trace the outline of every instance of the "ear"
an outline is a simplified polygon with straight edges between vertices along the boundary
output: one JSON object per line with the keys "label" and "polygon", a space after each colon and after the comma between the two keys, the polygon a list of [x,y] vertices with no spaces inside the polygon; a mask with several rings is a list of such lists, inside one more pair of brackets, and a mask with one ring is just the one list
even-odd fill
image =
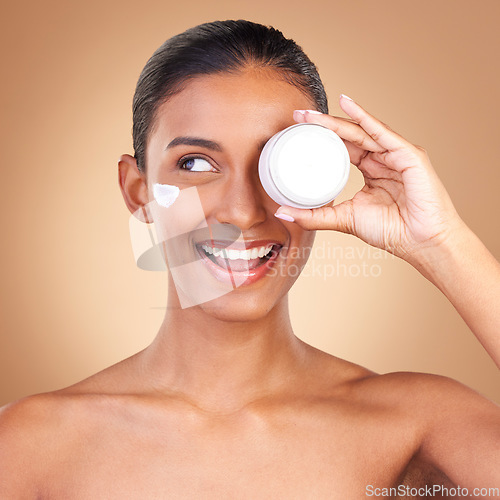
{"label": "ear", "polygon": [[118,165],[119,181],[120,188],[126,204],[130,212],[139,220],[146,223],[152,223],[153,220],[147,206],[149,201],[146,175],[138,169],[137,162],[133,156],[126,154],[119,157]]}

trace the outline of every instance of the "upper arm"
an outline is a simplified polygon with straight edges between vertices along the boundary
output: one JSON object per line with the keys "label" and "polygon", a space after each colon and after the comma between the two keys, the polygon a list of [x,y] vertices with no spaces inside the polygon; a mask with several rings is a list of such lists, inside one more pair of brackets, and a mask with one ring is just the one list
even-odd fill
{"label": "upper arm", "polygon": [[11,500],[34,499],[39,498],[39,487],[44,465],[48,461],[46,441],[47,428],[43,425],[47,422],[48,411],[43,404],[41,396],[30,396],[0,408],[0,499],[5,500]]}
{"label": "upper arm", "polygon": [[425,378],[422,389],[425,394],[423,438],[420,449],[420,456],[434,464],[446,474],[455,484],[468,488],[470,494],[474,488],[499,488],[491,498],[500,497],[500,410],[499,406],[483,397],[474,391],[455,381],[444,377],[432,376]]}

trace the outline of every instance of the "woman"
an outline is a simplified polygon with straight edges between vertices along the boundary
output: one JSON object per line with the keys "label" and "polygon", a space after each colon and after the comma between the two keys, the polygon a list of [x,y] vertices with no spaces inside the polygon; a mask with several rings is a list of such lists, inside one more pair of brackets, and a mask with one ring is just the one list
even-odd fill
{"label": "woman", "polygon": [[[165,42],[144,67],[134,97],[134,156],[124,155],[119,160],[119,182],[128,209],[146,222],[155,222],[170,268],[166,316],[153,343],[141,352],[81,382],[58,391],[32,396],[4,407],[0,422],[0,498],[361,498],[393,494],[384,489],[431,479],[440,487],[500,488],[500,409],[460,383],[442,377],[408,373],[378,374],[313,348],[295,337],[288,317],[287,294],[298,273],[286,271],[304,267],[317,229],[348,232],[409,262],[446,295],[500,367],[499,315],[500,265],[461,220],[422,148],[412,145],[344,95],[339,104],[350,119],[329,116],[325,92],[314,65],[293,41],[285,39],[279,31],[245,21],[224,21],[197,26]],[[352,162],[364,174],[365,186],[350,201],[306,211],[277,206],[261,187],[256,168],[262,147],[272,135],[296,122],[318,123],[335,131],[345,142]],[[236,258],[228,259],[222,250],[230,246],[237,250]],[[499,490],[491,490],[490,499],[500,496]],[[418,476],[418,471],[433,474],[432,478]]]}

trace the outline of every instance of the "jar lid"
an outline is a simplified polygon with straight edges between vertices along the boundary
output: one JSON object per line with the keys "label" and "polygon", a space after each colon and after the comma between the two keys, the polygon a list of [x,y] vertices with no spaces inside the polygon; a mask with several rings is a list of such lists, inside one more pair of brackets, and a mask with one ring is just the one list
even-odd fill
{"label": "jar lid", "polygon": [[290,127],[281,132],[274,145],[269,159],[270,173],[275,185],[282,194],[294,202],[311,208],[323,205],[333,200],[344,188],[348,178],[350,169],[350,158],[346,147],[341,138],[331,130],[318,124],[298,124]]}

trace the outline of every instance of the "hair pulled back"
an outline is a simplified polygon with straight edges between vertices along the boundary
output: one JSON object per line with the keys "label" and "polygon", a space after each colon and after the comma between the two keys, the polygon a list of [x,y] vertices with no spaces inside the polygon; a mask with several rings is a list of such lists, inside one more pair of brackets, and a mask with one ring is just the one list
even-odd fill
{"label": "hair pulled back", "polygon": [[146,171],[145,154],[148,138],[155,121],[155,116],[159,106],[171,97],[182,90],[190,80],[198,76],[227,72],[235,73],[249,66],[273,68],[287,81],[295,86],[315,102],[319,112],[328,113],[327,97],[316,67],[294,40],[288,39],[277,29],[244,20],[227,20],[207,23],[193,27],[165,41],[155,52],[146,64],[139,77],[133,100],[133,145],[138,166],[141,171]]}

